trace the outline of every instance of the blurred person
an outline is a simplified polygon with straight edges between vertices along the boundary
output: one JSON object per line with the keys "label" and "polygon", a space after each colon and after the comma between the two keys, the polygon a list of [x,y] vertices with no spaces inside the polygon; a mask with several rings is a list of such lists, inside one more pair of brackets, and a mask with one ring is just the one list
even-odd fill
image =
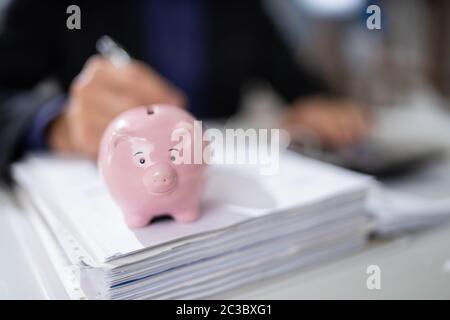
{"label": "blurred person", "polygon": [[[49,150],[53,152],[77,154],[95,159],[101,135],[108,124],[116,115],[137,105],[157,103],[170,103],[186,108],[200,119],[227,117],[236,112],[242,87],[245,82],[257,78],[265,79],[287,102],[290,107],[279,123],[292,130],[301,125],[317,134],[326,146],[337,148],[356,143],[364,137],[368,129],[368,118],[361,107],[353,101],[332,96],[320,79],[309,74],[298,65],[267,16],[260,1],[153,0],[143,1],[49,1],[13,0],[6,11],[0,35],[0,174],[7,178],[10,164],[29,150]],[[129,65],[118,68],[105,59],[95,55],[95,42],[104,34],[109,35],[128,50],[134,59]],[[55,96],[43,98],[36,93],[36,86],[48,77],[56,80],[63,92]],[[67,7],[74,4],[81,8],[81,30],[69,30],[66,25]]]}

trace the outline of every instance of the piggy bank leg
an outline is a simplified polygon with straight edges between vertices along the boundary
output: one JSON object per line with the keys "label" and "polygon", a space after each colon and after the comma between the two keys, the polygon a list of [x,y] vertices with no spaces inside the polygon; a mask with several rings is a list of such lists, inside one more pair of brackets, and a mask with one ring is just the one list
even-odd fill
{"label": "piggy bank leg", "polygon": [[194,208],[194,209],[187,210],[179,212],[173,215],[176,221],[185,223],[186,222],[192,222],[198,219],[199,215],[199,210],[198,208]]}
{"label": "piggy bank leg", "polygon": [[133,228],[137,228],[144,227],[149,223],[150,219],[148,216],[146,216],[135,214],[127,213],[129,214],[124,214],[124,220],[128,227]]}

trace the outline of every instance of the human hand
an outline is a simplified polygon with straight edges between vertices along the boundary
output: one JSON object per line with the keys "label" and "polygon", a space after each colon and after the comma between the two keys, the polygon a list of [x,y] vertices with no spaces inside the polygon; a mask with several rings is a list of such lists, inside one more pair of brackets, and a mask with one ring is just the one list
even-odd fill
{"label": "human hand", "polygon": [[157,103],[166,103],[184,107],[186,103],[185,98],[181,91],[171,85],[155,71],[141,62],[133,61],[122,67],[116,67],[107,60],[98,56],[94,56],[88,60],[80,74],[72,82],[66,107],[64,113],[51,124],[48,131],[48,140],[51,149],[57,152],[77,154],[95,159],[103,132],[114,117],[126,110],[136,106]]}
{"label": "human hand", "polygon": [[351,145],[357,144],[366,138],[372,127],[372,121],[368,111],[355,101],[342,99],[335,99],[319,97],[297,100],[289,111],[284,115],[281,122],[281,126],[289,131],[293,140],[303,138],[298,136],[305,132],[312,134],[318,139],[321,147],[332,149],[337,149]]}

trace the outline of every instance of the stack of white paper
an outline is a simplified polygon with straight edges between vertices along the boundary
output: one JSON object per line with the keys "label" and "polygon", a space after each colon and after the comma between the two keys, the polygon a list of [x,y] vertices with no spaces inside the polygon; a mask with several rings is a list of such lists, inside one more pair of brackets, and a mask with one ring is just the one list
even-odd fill
{"label": "stack of white paper", "polygon": [[256,166],[210,166],[208,187],[202,203],[202,216],[198,221],[188,224],[177,223],[171,220],[160,221],[140,229],[130,229],[124,224],[120,210],[110,199],[93,163],[82,160],[66,159],[47,156],[31,156],[14,167],[14,175],[23,198],[30,199],[28,209],[39,233],[48,242],[54,241],[47,249],[59,252],[55,261],[71,272],[61,272],[62,278],[75,273],[74,279],[88,298],[105,299],[136,299],[203,298],[246,283],[332,258],[363,246],[368,230],[368,216],[366,212],[365,200],[372,183],[370,178],[286,152],[281,158],[278,174],[263,177]]}
{"label": "stack of white paper", "polygon": [[368,208],[375,217],[375,227],[374,231],[379,235],[388,235],[390,236],[416,230],[439,225],[450,221],[450,198],[438,199],[429,199],[405,192],[389,189],[381,186],[377,188],[373,188],[368,199]]}

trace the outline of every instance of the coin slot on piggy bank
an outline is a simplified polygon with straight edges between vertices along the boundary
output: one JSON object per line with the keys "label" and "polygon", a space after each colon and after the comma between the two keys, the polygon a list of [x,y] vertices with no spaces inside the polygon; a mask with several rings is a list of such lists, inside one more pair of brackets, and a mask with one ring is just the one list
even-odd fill
{"label": "coin slot on piggy bank", "polygon": [[153,115],[154,113],[153,108],[150,106],[148,106],[147,109],[147,114],[149,115]]}

